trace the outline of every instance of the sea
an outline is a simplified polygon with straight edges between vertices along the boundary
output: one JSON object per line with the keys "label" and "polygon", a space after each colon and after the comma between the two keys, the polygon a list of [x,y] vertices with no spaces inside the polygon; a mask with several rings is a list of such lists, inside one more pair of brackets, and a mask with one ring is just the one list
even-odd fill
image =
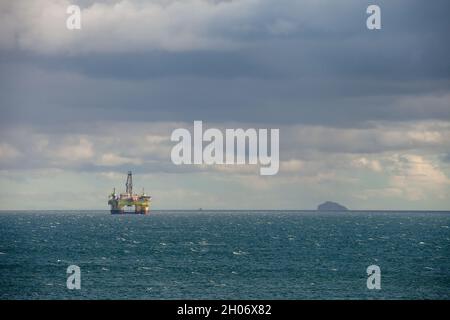
{"label": "sea", "polygon": [[[276,299],[450,299],[450,212],[384,212],[246,211],[203,211],[152,211],[150,215],[110,215],[108,211],[0,211],[0,299]],[[68,289],[67,281],[71,274],[66,271],[71,264],[80,267],[80,289]],[[380,289],[368,287],[368,266],[379,266]]]}

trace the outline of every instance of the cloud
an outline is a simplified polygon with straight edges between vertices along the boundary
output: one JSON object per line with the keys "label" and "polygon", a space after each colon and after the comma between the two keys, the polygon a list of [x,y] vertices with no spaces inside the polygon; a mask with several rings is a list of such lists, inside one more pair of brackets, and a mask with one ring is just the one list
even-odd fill
{"label": "cloud", "polygon": [[298,28],[297,24],[293,21],[281,19],[279,19],[274,22],[268,26],[269,33],[275,35],[288,35],[294,33],[297,29]]}
{"label": "cloud", "polygon": [[384,158],[387,168],[388,173],[386,186],[379,188],[369,188],[362,190],[358,195],[365,199],[402,198],[415,202],[432,199],[436,199],[447,200],[450,195],[450,179],[440,167],[437,163],[421,155],[413,154],[394,154]]}
{"label": "cloud", "polygon": [[[334,79],[318,76],[310,78],[287,78],[255,77],[258,73],[243,67],[240,71],[250,76],[216,78],[214,74],[201,76],[183,76],[171,75],[148,79],[113,78],[97,78],[66,71],[51,71],[30,66],[5,65],[0,63],[0,69],[4,69],[0,76],[0,107],[5,114],[0,120],[3,127],[12,124],[34,124],[55,126],[59,123],[92,123],[109,120],[120,121],[191,121],[198,118],[207,121],[232,121],[238,119],[242,122],[320,124],[327,127],[357,127],[366,126],[368,121],[407,121],[436,120],[450,118],[450,93],[442,94],[444,83],[431,81],[424,85],[403,83],[411,92],[397,92],[383,81],[365,82],[358,77]],[[227,60],[224,56],[221,69],[227,69]],[[243,65],[229,66],[232,73]],[[127,69],[126,64],[119,68],[113,65],[111,70]],[[374,95],[373,90],[378,91],[387,88],[383,94]],[[146,63],[141,67],[137,64],[136,69],[145,70]],[[125,61],[132,61],[133,57],[124,57]],[[209,63],[201,67],[207,72]],[[24,89],[27,95],[21,94]]]}
{"label": "cloud", "polygon": [[[93,146],[91,142],[85,138],[80,138],[79,141],[73,144],[65,145],[62,146],[55,151],[54,156],[58,157],[64,161],[75,161],[86,160],[92,158],[94,154]],[[42,149],[42,145],[38,143],[38,148]]]}
{"label": "cloud", "polygon": [[[72,125],[66,126],[63,132],[45,127],[16,127],[3,133],[0,140],[0,145],[15,151],[14,162],[0,156],[0,184],[14,187],[32,194],[43,185],[49,194],[59,192],[47,178],[48,174],[38,172],[52,172],[59,177],[55,183],[68,179],[77,180],[77,188],[83,189],[87,183],[97,187],[90,190],[98,195],[86,197],[85,203],[97,208],[103,196],[113,187],[121,187],[127,170],[132,170],[149,193],[156,197],[159,208],[208,208],[256,208],[279,208],[281,202],[285,208],[313,208],[319,203],[331,198],[340,201],[353,208],[379,209],[382,202],[391,208],[412,208],[407,203],[414,202],[414,208],[448,209],[449,179],[450,171],[445,156],[450,146],[450,126],[448,122],[429,121],[408,123],[400,122],[373,123],[364,128],[340,128],[309,125],[284,125],[280,127],[280,170],[277,175],[269,178],[259,176],[258,167],[253,165],[189,166],[176,166],[170,162],[170,153],[173,143],[169,140],[171,131],[176,128],[192,128],[192,122],[115,122],[104,121],[92,126]],[[206,122],[205,126],[211,128],[259,127],[257,123],[234,123]],[[77,207],[68,193],[61,192],[58,197],[66,197],[70,207]]]}
{"label": "cloud", "polygon": [[129,1],[97,2],[84,5],[81,11],[82,29],[74,31],[66,29],[66,10],[72,3],[65,0],[43,0],[30,2],[21,0],[2,3],[1,30],[2,28],[1,45],[5,48],[18,48],[48,54],[60,53],[75,54],[94,52],[129,52],[154,50],[181,51],[199,49],[231,49],[236,42],[215,30],[227,21],[229,23],[243,18],[249,14],[250,10],[257,8],[258,1],[251,0],[218,2],[197,0],[181,1]]}
{"label": "cloud", "polygon": [[376,172],[380,172],[383,170],[381,165],[379,161],[377,160],[372,160],[366,158],[366,157],[362,157],[360,158],[354,159],[351,164],[358,168],[367,168],[371,170]]}
{"label": "cloud", "polygon": [[437,197],[448,200],[449,194],[450,179],[433,163],[422,156],[411,154],[400,155],[396,160],[396,168],[399,172],[390,178],[392,187],[399,189],[411,200],[421,200],[429,196],[429,193],[434,193]]}
{"label": "cloud", "polygon": [[20,152],[15,148],[7,143],[1,143],[0,146],[0,160],[3,161],[8,161],[12,159],[17,158],[20,154]]}
{"label": "cloud", "polygon": [[230,121],[238,119],[242,122],[318,124],[328,127],[365,127],[369,121],[418,121],[450,118],[449,98],[450,50],[445,31],[450,28],[450,22],[443,13],[448,7],[448,1],[435,0],[432,6],[422,1],[381,1],[384,23],[381,32],[370,32],[365,28],[366,3],[354,0],[343,2],[317,1],[268,1],[264,0],[218,1],[189,0],[185,1],[81,1],[83,29],[78,32],[65,29],[66,5],[70,2],[62,0],[22,1],[2,1],[0,24],[0,107],[4,113],[0,123],[54,125],[58,123],[110,121],[190,121],[197,119],[212,121]]}
{"label": "cloud", "polygon": [[142,164],[143,161],[141,159],[137,159],[128,157],[121,156],[113,153],[106,153],[102,155],[101,154],[100,161],[97,163],[103,166],[117,166],[126,164],[131,165],[138,165]]}
{"label": "cloud", "polygon": [[[77,168],[104,172],[106,167],[122,168],[128,164],[143,170],[160,171],[173,170],[177,172],[202,171],[213,171],[254,175],[258,170],[258,166],[187,166],[179,168],[170,162],[170,153],[174,144],[170,141],[170,133],[177,128],[192,128],[193,123],[185,122],[127,122],[105,121],[96,123],[94,127],[73,124],[64,127],[64,131],[57,129],[48,131],[47,127],[36,127],[18,126],[13,129],[4,131],[0,140],[0,161],[13,157],[17,161],[5,163],[9,168],[23,169],[31,167],[38,168]],[[387,154],[416,153],[427,155],[445,154],[450,147],[450,124],[442,121],[425,121],[411,123],[393,122],[373,123],[365,128],[338,128],[310,125],[280,125],[280,174],[301,173],[310,170],[324,170],[328,167],[365,168],[378,172],[383,170],[384,164],[374,157]],[[237,123],[205,122],[205,128],[262,128],[258,123]],[[323,167],[317,167],[321,162]]]}
{"label": "cloud", "polygon": [[304,163],[300,160],[295,159],[291,159],[286,161],[281,161],[280,165],[281,169],[280,167],[281,172],[286,173],[297,173],[301,171],[304,167]]}
{"label": "cloud", "polygon": [[292,142],[304,151],[303,152],[310,150],[319,150],[323,152],[339,153],[376,153],[389,151],[412,150],[416,149],[427,150],[443,150],[450,147],[450,123],[441,121],[423,121],[419,122],[384,122],[368,123],[366,127],[356,128],[337,128],[321,126],[307,125],[288,126],[285,134],[292,137],[292,141],[289,139],[286,144],[286,148]]}

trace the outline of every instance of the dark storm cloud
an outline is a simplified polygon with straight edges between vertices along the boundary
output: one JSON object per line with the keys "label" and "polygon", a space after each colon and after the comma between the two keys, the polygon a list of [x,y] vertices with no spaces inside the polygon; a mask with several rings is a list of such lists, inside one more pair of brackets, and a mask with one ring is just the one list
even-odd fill
{"label": "dark storm cloud", "polygon": [[107,78],[127,80],[140,80],[178,76],[188,76],[222,78],[245,77],[262,77],[275,75],[270,70],[270,66],[265,67],[257,62],[254,58],[247,54],[235,52],[201,51],[177,53],[173,52],[156,51],[144,53],[112,54],[106,53],[67,57],[63,56],[53,56],[29,54],[8,54],[3,56],[3,61],[25,63],[33,65],[43,69],[55,72],[67,71],[82,74],[94,78]]}
{"label": "dark storm cloud", "polygon": [[[210,24],[205,32],[209,37],[219,36],[235,44],[228,49],[193,49],[174,51],[155,49],[119,52],[98,52],[73,54],[36,52],[22,49],[3,50],[1,58],[1,103],[4,116],[0,121],[5,125],[13,123],[53,124],[63,122],[92,122],[100,120],[155,121],[190,121],[194,120],[321,124],[329,126],[365,126],[367,121],[385,120],[402,121],[449,118],[450,52],[446,34],[450,28],[448,1],[376,1],[382,8],[382,31],[368,31],[365,26],[365,9],[370,2],[352,1],[337,4],[322,2],[316,5],[293,1],[262,2],[255,13],[232,19],[228,25],[221,21]],[[86,7],[92,2],[83,2]]]}
{"label": "dark storm cloud", "polygon": [[101,80],[74,76],[70,74],[44,74],[39,70],[23,70],[24,74],[10,77],[15,80],[2,86],[2,105],[15,107],[5,108],[1,122],[5,125],[24,122],[38,124],[50,124],[58,126],[63,130],[71,128],[63,123],[106,121],[191,121],[198,119],[209,121],[233,121],[271,123],[309,123],[336,126],[359,126],[363,122],[371,120],[392,120],[449,119],[448,96],[444,94],[449,82],[437,80],[432,82],[424,80],[406,83],[387,80],[376,84],[371,79],[321,78],[276,79],[246,78],[168,77],[143,81],[125,81],[114,79]]}

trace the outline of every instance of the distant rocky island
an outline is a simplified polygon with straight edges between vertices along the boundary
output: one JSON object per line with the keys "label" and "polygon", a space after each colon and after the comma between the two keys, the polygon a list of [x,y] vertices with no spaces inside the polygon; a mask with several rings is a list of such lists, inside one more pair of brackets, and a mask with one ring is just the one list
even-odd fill
{"label": "distant rocky island", "polygon": [[335,202],[327,201],[323,203],[319,205],[318,204],[317,211],[346,211],[349,209],[344,206],[337,203]]}

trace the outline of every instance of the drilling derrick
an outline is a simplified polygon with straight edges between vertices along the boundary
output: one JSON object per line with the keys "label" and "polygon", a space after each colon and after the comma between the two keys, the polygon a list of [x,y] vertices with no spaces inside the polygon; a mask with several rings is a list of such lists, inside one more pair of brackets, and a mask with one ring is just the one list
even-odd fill
{"label": "drilling derrick", "polygon": [[130,170],[127,176],[126,185],[126,192],[119,195],[117,195],[114,188],[112,193],[110,194],[108,203],[111,207],[111,214],[148,214],[149,212],[151,201],[151,196],[146,195],[143,188],[142,194],[133,194],[132,172]]}
{"label": "drilling derrick", "polygon": [[128,174],[126,184],[126,192],[127,194],[132,195],[132,190],[133,186],[132,181],[132,172],[130,171],[128,171]]}

